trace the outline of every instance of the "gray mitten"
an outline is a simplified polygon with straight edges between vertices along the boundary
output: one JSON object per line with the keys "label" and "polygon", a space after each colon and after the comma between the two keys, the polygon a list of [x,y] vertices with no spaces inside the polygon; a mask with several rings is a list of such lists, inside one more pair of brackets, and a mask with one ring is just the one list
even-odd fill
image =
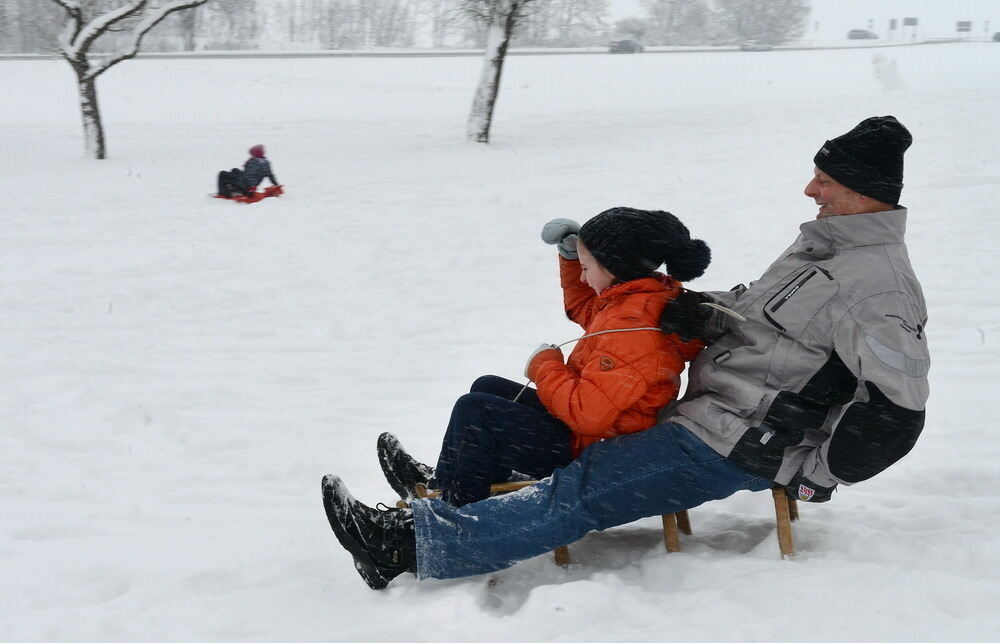
{"label": "gray mitten", "polygon": [[572,220],[564,218],[557,218],[550,221],[543,226],[541,237],[546,244],[556,245],[560,255],[569,260],[578,260],[577,246],[578,234],[581,225]]}

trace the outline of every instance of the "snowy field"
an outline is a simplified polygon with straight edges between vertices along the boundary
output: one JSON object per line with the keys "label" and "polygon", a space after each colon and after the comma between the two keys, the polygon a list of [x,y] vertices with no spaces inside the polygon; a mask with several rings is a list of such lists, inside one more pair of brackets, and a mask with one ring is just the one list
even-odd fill
{"label": "snowy field", "polygon": [[[618,56],[531,56],[509,58],[490,146],[464,142],[464,123],[481,62],[473,58],[126,62],[99,81],[110,159],[85,161],[70,67],[59,61],[0,62],[0,441],[0,641],[361,641],[377,642],[641,641],[1000,641],[1000,453],[995,402],[1000,395],[1000,299],[996,280],[1000,181],[1000,43],[973,43],[878,50]],[[542,341],[562,342],[579,334],[562,316],[554,251],[537,238],[549,217],[586,218],[615,205],[668,209],[711,245],[715,262],[693,288],[722,289],[757,278],[817,209],[802,193],[819,146],[869,115],[894,114],[914,132],[902,202],[910,208],[909,250],[930,305],[931,391],[925,434],[910,456],[876,479],[842,490],[830,504],[802,507],[795,561],[779,561],[770,494],[741,494],[691,511],[694,530],[678,555],[664,553],[657,517],[589,536],[571,547],[575,564],[562,570],[545,555],[489,577],[419,583],[407,575],[380,593],[366,588],[327,525],[320,501],[321,475],[336,472],[367,503],[392,500],[375,458],[375,437],[391,429],[414,454],[432,463],[453,401],[481,373],[519,378],[527,355]],[[209,199],[216,171],[241,164],[253,143],[264,143],[288,195],[249,206]]]}

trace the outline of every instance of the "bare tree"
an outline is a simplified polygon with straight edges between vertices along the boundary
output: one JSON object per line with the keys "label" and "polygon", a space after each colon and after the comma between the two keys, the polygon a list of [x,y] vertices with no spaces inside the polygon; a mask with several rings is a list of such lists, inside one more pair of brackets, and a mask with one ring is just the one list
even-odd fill
{"label": "bare tree", "polygon": [[54,21],[58,19],[59,9],[51,4],[38,5],[37,0],[3,0],[0,4],[0,52],[23,53],[54,52],[56,43],[56,30],[53,26]]}
{"label": "bare tree", "polygon": [[[65,10],[66,22],[59,39],[60,54],[71,66],[77,78],[84,132],[85,155],[100,159],[106,158],[105,138],[99,108],[95,80],[113,66],[125,60],[134,58],[139,51],[143,37],[169,14],[202,5],[209,0],[175,0],[156,3],[150,0],[131,0],[115,2],[116,8],[107,9],[97,0],[50,0]],[[103,53],[96,53],[95,46],[103,36],[120,28],[126,35],[122,43]],[[90,60],[92,53],[97,60]]]}
{"label": "bare tree", "polygon": [[412,3],[405,0],[371,0],[362,3],[365,11],[364,18],[367,35],[366,42],[372,46],[404,46],[412,44],[413,34],[413,20]]}
{"label": "bare tree", "polygon": [[805,0],[717,0],[717,5],[720,15],[732,36],[738,40],[753,39],[772,44],[780,44],[801,36],[805,28],[810,9],[809,2]]}
{"label": "bare tree", "polygon": [[457,8],[459,0],[416,0],[416,13],[425,19],[428,24],[432,47],[440,47],[444,46],[446,38],[454,26],[465,18]]}
{"label": "bare tree", "polygon": [[239,47],[243,48],[251,46],[259,34],[261,28],[258,18],[257,0],[212,0],[204,8],[205,17],[203,21],[208,29],[208,35],[210,43],[218,43],[227,48]]}
{"label": "bare tree", "polygon": [[196,47],[196,38],[198,27],[199,12],[198,8],[193,8],[189,11],[185,11],[179,14],[179,30],[183,40],[183,47],[185,51],[194,51]]}
{"label": "bare tree", "polygon": [[0,52],[17,52],[21,45],[15,41],[18,35],[16,26],[19,21],[18,3],[12,3],[0,2]]}
{"label": "bare tree", "polygon": [[682,44],[704,42],[707,38],[711,13],[704,0],[642,0],[649,17],[650,28],[648,33],[655,44]]}
{"label": "bare tree", "polygon": [[356,5],[350,0],[327,0],[319,21],[320,31],[320,43],[329,48],[347,48],[359,46],[357,25],[359,18]]}
{"label": "bare tree", "polygon": [[555,43],[564,46],[576,46],[589,40],[592,34],[607,27],[605,21],[608,11],[608,0],[550,0],[549,5],[555,19],[553,23]]}
{"label": "bare tree", "polygon": [[700,44],[714,39],[713,19],[714,15],[705,2],[698,0],[692,0],[686,4],[678,17],[675,25],[676,29],[673,38],[675,43],[680,45],[693,44]]}
{"label": "bare tree", "polygon": [[615,31],[618,33],[631,36],[637,40],[643,40],[649,28],[649,23],[637,17],[628,17],[615,22]]}
{"label": "bare tree", "polygon": [[463,9],[486,29],[486,38],[483,67],[467,124],[467,137],[478,142],[488,143],[493,113],[499,91],[502,70],[509,44],[519,24],[526,15],[533,0],[464,0]]}
{"label": "bare tree", "polygon": [[673,29],[676,12],[677,0],[641,0],[649,18],[651,42],[657,44],[664,44],[669,42],[669,34]]}

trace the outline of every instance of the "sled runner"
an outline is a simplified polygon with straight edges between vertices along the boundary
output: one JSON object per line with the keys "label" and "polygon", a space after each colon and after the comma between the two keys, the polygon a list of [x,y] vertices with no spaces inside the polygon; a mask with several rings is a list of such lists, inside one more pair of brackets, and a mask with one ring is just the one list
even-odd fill
{"label": "sled runner", "polygon": [[255,203],[265,198],[281,196],[283,193],[283,185],[275,185],[266,187],[260,191],[252,188],[249,195],[238,194],[227,197],[222,196],[217,194],[211,195],[215,198],[228,200],[243,203]]}

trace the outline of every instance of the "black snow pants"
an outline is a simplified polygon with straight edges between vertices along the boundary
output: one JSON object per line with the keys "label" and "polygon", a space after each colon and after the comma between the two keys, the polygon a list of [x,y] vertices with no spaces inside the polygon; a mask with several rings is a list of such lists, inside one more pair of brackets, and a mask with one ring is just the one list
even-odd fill
{"label": "black snow pants", "polygon": [[513,470],[534,478],[547,477],[558,467],[564,467],[572,461],[571,432],[567,426],[547,411],[538,399],[536,389],[528,388],[517,402],[511,401],[523,388],[521,384],[495,376],[483,376],[476,380],[469,394],[464,395],[455,402],[435,471],[435,476],[444,500],[456,507],[488,497],[491,483],[507,481]]}
{"label": "black snow pants", "polygon": [[229,171],[220,171],[217,178],[218,188],[217,193],[221,196],[228,197],[234,193],[245,194],[249,193],[249,184],[243,171],[239,168],[234,168]]}

